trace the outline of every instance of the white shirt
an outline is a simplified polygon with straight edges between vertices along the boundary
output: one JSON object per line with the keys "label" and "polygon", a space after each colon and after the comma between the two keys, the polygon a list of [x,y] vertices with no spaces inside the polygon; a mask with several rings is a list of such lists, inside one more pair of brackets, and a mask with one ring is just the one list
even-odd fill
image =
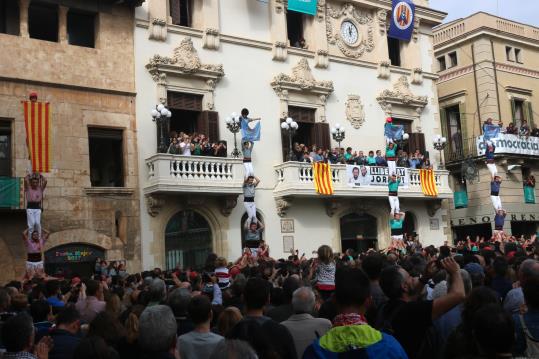
{"label": "white shirt", "polygon": [[191,145],[190,143],[188,144],[184,142],[181,142],[180,145],[180,153],[183,155],[187,156],[191,156]]}

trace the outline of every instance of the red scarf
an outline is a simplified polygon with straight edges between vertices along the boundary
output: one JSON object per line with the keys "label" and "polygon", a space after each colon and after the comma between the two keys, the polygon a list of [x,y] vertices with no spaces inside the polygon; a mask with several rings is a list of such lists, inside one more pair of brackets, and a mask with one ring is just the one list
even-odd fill
{"label": "red scarf", "polygon": [[335,317],[333,323],[333,327],[343,326],[356,325],[363,325],[368,324],[366,319],[363,315],[356,313],[350,313],[346,314],[340,314]]}

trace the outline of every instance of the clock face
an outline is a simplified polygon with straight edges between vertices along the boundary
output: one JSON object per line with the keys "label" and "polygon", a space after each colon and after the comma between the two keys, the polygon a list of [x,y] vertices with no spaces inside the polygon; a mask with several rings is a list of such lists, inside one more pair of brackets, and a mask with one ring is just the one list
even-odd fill
{"label": "clock face", "polygon": [[358,41],[359,35],[357,27],[350,21],[343,21],[341,25],[341,36],[344,42],[348,45],[353,45]]}

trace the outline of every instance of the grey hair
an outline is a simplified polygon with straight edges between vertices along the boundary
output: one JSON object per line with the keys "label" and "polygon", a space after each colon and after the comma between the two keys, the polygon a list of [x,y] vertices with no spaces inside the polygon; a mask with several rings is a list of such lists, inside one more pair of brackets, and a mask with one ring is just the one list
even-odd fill
{"label": "grey hair", "polygon": [[525,259],[521,264],[519,269],[519,273],[524,279],[528,279],[534,277],[539,277],[539,261],[538,261],[534,259]]}
{"label": "grey hair", "polygon": [[[471,275],[466,270],[462,269],[460,269],[460,271],[463,282],[465,294],[467,296],[471,291],[473,286],[472,283]],[[451,281],[448,281],[447,287],[448,291],[450,290],[451,286]]]}
{"label": "grey hair", "polygon": [[142,313],[139,319],[139,334],[138,341],[141,349],[152,352],[159,352],[168,351],[176,342],[177,324],[173,312],[168,306],[162,305],[154,305],[156,306],[147,307]]}
{"label": "grey hair", "polygon": [[259,359],[256,353],[249,344],[248,342],[242,340],[230,339],[226,339],[220,341],[215,348],[210,357],[210,359]]}
{"label": "grey hair", "polygon": [[292,306],[295,313],[310,313],[313,311],[315,304],[315,297],[314,293],[310,287],[300,287],[293,292],[292,301]]}
{"label": "grey hair", "polygon": [[156,279],[153,279],[149,287],[150,296],[150,300],[155,302],[156,301],[160,302],[165,298],[166,294],[166,287],[165,283],[162,279],[158,278],[154,278]]}
{"label": "grey hair", "polygon": [[185,288],[178,288],[169,293],[167,304],[169,305],[173,312],[175,316],[179,317],[183,316],[187,316],[187,309],[191,298],[191,294],[189,290]]}

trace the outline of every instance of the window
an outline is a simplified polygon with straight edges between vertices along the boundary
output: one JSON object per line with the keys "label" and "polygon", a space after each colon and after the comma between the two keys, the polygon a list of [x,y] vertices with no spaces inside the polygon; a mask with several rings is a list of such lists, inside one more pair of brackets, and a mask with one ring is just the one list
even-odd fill
{"label": "window", "polygon": [[439,71],[442,71],[446,70],[447,67],[446,66],[445,56],[442,56],[437,58],[439,66]]}
{"label": "window", "polygon": [[450,63],[450,67],[453,67],[457,66],[457,54],[456,52],[452,52],[448,54],[449,59]]}
{"label": "window", "polygon": [[3,33],[13,35],[19,35],[20,22],[19,19],[19,11],[18,2],[15,0],[2,0],[0,3],[0,33]]}
{"label": "window", "polygon": [[[328,123],[319,123],[315,122],[316,114],[316,109],[303,107],[289,106],[288,109],[288,116],[298,123],[299,127],[292,138],[292,144],[304,145],[311,149],[311,146],[315,145],[319,148],[326,149],[330,149],[330,132]],[[282,143],[283,157],[286,161],[288,159],[289,145],[289,139],[287,134],[282,130]]]}
{"label": "window", "polygon": [[30,38],[38,39],[47,41],[58,42],[58,11],[57,6],[46,4],[31,2],[28,11],[28,25]]}
{"label": "window", "polygon": [[507,61],[515,62],[513,61],[515,61],[513,48],[509,46],[506,46],[506,57]]}
{"label": "window", "polygon": [[514,49],[515,55],[515,59],[517,63],[523,63],[522,58],[522,50],[517,48]]}
{"label": "window", "polygon": [[389,57],[391,65],[396,66],[401,66],[400,49],[400,41],[397,39],[392,38],[388,37],[387,40]]}
{"label": "window", "polygon": [[92,187],[124,187],[123,131],[119,129],[88,128],[89,140],[90,178]]}
{"label": "window", "polygon": [[7,121],[0,121],[0,177],[3,176],[10,177],[12,173],[11,170],[11,149],[12,145],[11,140],[11,122]]}
{"label": "window", "polygon": [[81,12],[73,10],[69,10],[67,17],[67,28],[68,44],[93,48],[95,45],[95,38],[96,14]]}
{"label": "window", "polygon": [[169,0],[170,15],[172,19],[172,24],[177,25],[188,27],[192,27],[193,5],[193,0]]}
{"label": "window", "polygon": [[442,109],[446,112],[447,126],[447,131],[445,132],[448,136],[447,140],[449,145],[450,155],[450,159],[457,158],[461,158],[463,155],[463,142],[461,130],[461,122],[459,105],[457,105]]}
{"label": "window", "polygon": [[[404,132],[409,134],[410,135],[412,131],[412,121],[410,120],[402,119],[393,117],[393,119],[392,124],[396,125],[400,125],[404,127],[403,128]],[[407,141],[400,146],[399,150],[402,150],[408,154],[410,154],[410,143],[411,142]]]}
{"label": "window", "polygon": [[288,10],[286,15],[287,25],[287,32],[289,44],[290,46],[300,48],[306,48],[306,45],[304,37],[303,20],[304,19],[303,14],[294,11]]}
{"label": "window", "polygon": [[524,111],[524,101],[519,99],[512,99],[511,101],[513,118],[513,122],[518,129],[522,124],[523,120],[525,120]]}

